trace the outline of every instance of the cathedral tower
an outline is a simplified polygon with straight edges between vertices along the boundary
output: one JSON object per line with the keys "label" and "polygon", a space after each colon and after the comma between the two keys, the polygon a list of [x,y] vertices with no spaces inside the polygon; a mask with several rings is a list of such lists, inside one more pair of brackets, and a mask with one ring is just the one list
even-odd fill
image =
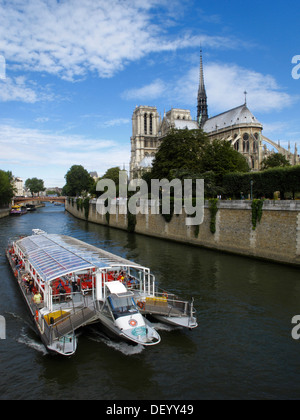
{"label": "cathedral tower", "polygon": [[201,129],[203,126],[208,118],[207,96],[206,93],[204,81],[203,65],[202,56],[202,48],[200,51],[200,76],[198,93],[197,104],[197,121]]}
{"label": "cathedral tower", "polygon": [[152,106],[137,106],[133,112],[132,121],[131,153],[130,168],[130,179],[132,179],[140,176],[142,171],[150,167],[158,146],[157,141],[161,123],[157,108]]}

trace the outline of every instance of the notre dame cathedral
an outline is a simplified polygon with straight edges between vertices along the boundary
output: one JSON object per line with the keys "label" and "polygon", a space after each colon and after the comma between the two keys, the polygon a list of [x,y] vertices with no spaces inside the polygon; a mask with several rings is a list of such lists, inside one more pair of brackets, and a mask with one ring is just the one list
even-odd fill
{"label": "notre dame cathedral", "polygon": [[254,171],[260,170],[263,159],[273,153],[267,146],[270,145],[280,153],[284,155],[291,164],[295,165],[300,163],[299,157],[297,153],[297,146],[295,146],[295,152],[291,154],[290,145],[287,150],[266,137],[262,134],[263,126],[255,117],[247,107],[245,91],[245,103],[237,107],[213,117],[209,118],[208,113],[207,96],[204,81],[202,51],[200,54],[200,73],[198,94],[197,101],[197,121],[192,119],[190,110],[172,108],[171,110],[164,114],[163,120],[159,114],[156,107],[148,106],[139,106],[134,110],[132,118],[131,155],[130,166],[130,179],[141,177],[143,172],[150,169],[156,152],[162,140],[172,128],[177,129],[203,129],[210,139],[220,139],[230,142],[233,148],[245,156],[249,164],[250,168]]}

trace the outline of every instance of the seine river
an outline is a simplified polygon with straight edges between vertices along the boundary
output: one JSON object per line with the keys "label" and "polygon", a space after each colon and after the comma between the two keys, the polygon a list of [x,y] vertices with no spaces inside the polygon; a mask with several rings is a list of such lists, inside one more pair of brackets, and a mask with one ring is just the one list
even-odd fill
{"label": "seine river", "polygon": [[[220,253],[133,234],[77,220],[64,211],[64,207],[48,204],[43,208],[20,217],[8,217],[0,220],[0,314],[6,318],[6,340],[0,340],[0,399],[89,399],[112,400],[164,400],[243,399],[298,399],[300,395],[300,342],[291,337],[293,316],[300,314],[300,280],[299,269]],[[31,228],[40,228],[48,232],[69,235],[140,263],[151,268],[162,288],[186,298],[194,297],[199,327],[191,331],[167,327],[161,324],[156,324],[162,339],[159,345],[145,348],[111,341],[96,327],[85,329],[79,332],[77,353],[69,359],[49,355],[33,329],[29,315],[5,258],[5,249],[10,237],[17,235],[31,234]]]}

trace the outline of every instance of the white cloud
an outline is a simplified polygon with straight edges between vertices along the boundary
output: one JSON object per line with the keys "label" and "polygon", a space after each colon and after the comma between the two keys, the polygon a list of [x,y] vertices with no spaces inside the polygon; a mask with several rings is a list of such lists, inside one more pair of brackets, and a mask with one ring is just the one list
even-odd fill
{"label": "white cloud", "polygon": [[115,119],[114,119],[107,121],[103,123],[103,127],[112,127],[124,125],[128,124],[132,121],[130,119],[126,118],[117,118]]}
{"label": "white cloud", "polygon": [[130,144],[123,146],[112,140],[93,138],[88,138],[84,136],[74,135],[63,135],[41,130],[17,127],[12,125],[4,124],[0,126],[0,167],[7,166],[14,172],[16,167],[18,172],[24,167],[27,175],[14,174],[25,177],[32,177],[31,173],[39,171],[40,175],[39,177],[45,180],[52,178],[57,178],[57,174],[62,174],[61,179],[61,185],[64,185],[63,177],[71,166],[75,164],[83,165],[89,171],[96,170],[99,174],[104,173],[109,168],[115,166],[119,166],[130,161]]}
{"label": "white cloud", "polygon": [[127,90],[121,95],[124,99],[129,100],[135,99],[144,100],[149,100],[164,96],[164,93],[167,91],[168,87],[166,83],[159,79],[157,79],[152,83],[148,85],[138,88]]}
{"label": "white cloud", "polygon": [[50,93],[47,86],[42,87],[38,87],[35,82],[28,80],[23,76],[19,76],[17,77],[7,77],[1,80],[0,81],[0,102],[16,101],[28,103],[34,103],[45,100],[50,101],[54,99],[54,94]]}
{"label": "white cloud", "polygon": [[13,78],[6,78],[0,81],[0,101],[6,102],[7,101],[20,101],[28,103],[33,103],[37,102],[38,98],[37,94],[32,88],[25,85],[25,79],[16,78],[12,79]]}
{"label": "white cloud", "polygon": [[47,117],[39,117],[35,119],[35,122],[42,123],[48,122],[49,120],[49,118]]}
{"label": "white cloud", "polygon": [[[248,92],[247,99],[247,103],[253,112],[265,112],[278,111],[290,106],[299,98],[286,93],[278,84],[275,78],[271,75],[267,75],[244,68],[234,64],[223,64],[209,63],[205,65],[205,83],[208,100],[209,112],[212,116],[240,105],[244,102],[244,90]],[[167,103],[171,103],[176,107],[196,107],[199,82],[199,67],[194,67],[181,78],[167,83],[161,80],[156,80],[152,83],[148,85],[126,91],[122,95],[124,99],[134,99],[145,101],[152,99],[162,99]]]}
{"label": "white cloud", "polygon": [[237,47],[237,43],[227,37],[207,36],[192,36],[187,33],[172,38],[166,31],[166,26],[157,18],[161,15],[155,12],[155,7],[164,7],[169,13],[169,20],[174,13],[174,9],[170,2],[153,0],[142,1],[104,0],[66,0],[61,2],[44,0],[12,0],[8,2],[4,0],[0,0],[0,50],[10,68],[24,71],[28,70],[54,74],[64,79],[71,80],[84,77],[89,71],[98,73],[100,77],[110,77],[122,69],[130,62],[138,60],[151,52],[173,51],[182,48],[199,45],[201,40],[203,45],[208,45],[212,47]]}
{"label": "white cloud", "polygon": [[247,103],[250,109],[257,112],[268,112],[276,110],[280,110],[293,104],[295,98],[285,92],[278,84],[275,78],[271,75],[267,75],[235,65],[227,64],[212,64],[206,67],[205,72],[206,76],[207,92],[210,104],[213,109],[221,112],[243,103],[244,99],[244,91],[248,91],[247,99]]}

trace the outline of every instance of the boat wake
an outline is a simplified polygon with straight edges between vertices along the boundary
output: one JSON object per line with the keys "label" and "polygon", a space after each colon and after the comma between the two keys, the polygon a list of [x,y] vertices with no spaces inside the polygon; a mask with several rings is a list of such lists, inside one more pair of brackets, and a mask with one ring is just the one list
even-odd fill
{"label": "boat wake", "polygon": [[25,344],[26,346],[39,352],[44,356],[48,354],[48,352],[44,345],[42,343],[35,340],[26,335],[25,331],[24,330],[21,334],[21,335],[17,340],[17,342],[21,344]]}
{"label": "boat wake", "polygon": [[93,335],[90,335],[88,338],[93,341],[98,343],[102,343],[109,347],[114,349],[114,350],[118,351],[127,356],[130,356],[142,353],[143,352],[145,348],[144,346],[139,344],[137,345],[132,345],[122,341],[119,342],[110,340],[108,337],[103,334],[99,332],[93,331]]}
{"label": "boat wake", "polygon": [[174,326],[173,326],[166,324],[164,324],[160,322],[156,322],[151,324],[153,325],[153,326],[156,330],[161,331],[165,331],[170,332],[175,330],[179,330],[182,328]]}

